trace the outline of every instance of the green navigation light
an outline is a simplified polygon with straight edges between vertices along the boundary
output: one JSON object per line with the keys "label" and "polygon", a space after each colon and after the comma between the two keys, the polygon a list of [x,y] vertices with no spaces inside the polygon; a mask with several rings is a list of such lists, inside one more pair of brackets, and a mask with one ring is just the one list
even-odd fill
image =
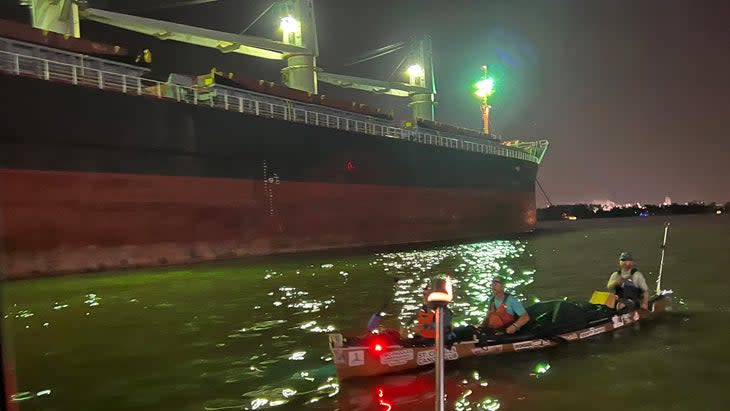
{"label": "green navigation light", "polygon": [[494,90],[494,79],[490,77],[481,80],[476,83],[476,88],[475,95],[480,98],[484,98],[489,96],[493,94]]}

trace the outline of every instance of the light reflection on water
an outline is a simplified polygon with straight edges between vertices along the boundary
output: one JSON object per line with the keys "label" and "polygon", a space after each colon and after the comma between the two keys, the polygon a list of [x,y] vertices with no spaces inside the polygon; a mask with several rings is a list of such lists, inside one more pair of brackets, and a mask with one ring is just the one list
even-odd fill
{"label": "light reflection on water", "polygon": [[[389,402],[394,410],[431,409],[433,397],[433,373],[427,372],[341,383],[336,380],[326,334],[337,331],[349,335],[363,333],[369,317],[387,300],[391,300],[383,325],[390,327],[409,327],[422,300],[421,290],[434,274],[451,273],[455,281],[455,320],[474,324],[484,319],[491,278],[505,276],[508,290],[526,301],[547,294],[555,297],[575,289],[578,296],[588,295],[599,284],[604,284],[612,262],[593,270],[601,274],[587,277],[585,268],[615,257],[612,250],[630,246],[645,268],[655,251],[640,244],[651,244],[658,229],[644,232],[621,233],[592,230],[590,237],[578,232],[408,251],[343,257],[290,257],[251,264],[229,263],[196,266],[189,269],[47,279],[12,283],[4,290],[4,321],[11,336],[17,374],[17,398],[25,409],[88,409],[87,404],[103,404],[106,410],[151,409],[201,410],[236,409],[323,409],[360,410],[383,409],[378,402]],[[664,279],[678,292],[681,309],[702,307],[703,315],[679,318],[607,338],[539,353],[464,361],[448,367],[447,389],[450,408],[462,410],[548,409],[562,405],[566,387],[576,387],[586,394],[571,392],[570,396],[603,398],[581,376],[589,374],[606,386],[627,377],[621,366],[642,362],[669,375],[676,371],[661,353],[671,353],[685,375],[692,375],[711,366],[701,358],[720,358],[730,341],[696,337],[707,327],[725,320],[730,292],[720,284],[702,291],[713,298],[691,295],[693,282],[676,272],[715,273],[709,264],[696,271],[697,261],[686,255],[680,259],[677,252],[669,253]],[[706,402],[718,397],[711,383],[695,387]],[[600,237],[610,253],[592,252],[587,246]],[[716,258],[726,255],[703,244],[716,266],[727,266]],[[651,390],[640,381],[628,379],[631,389]],[[673,380],[659,378],[656,383],[671,390]],[[676,337],[681,326],[692,332],[686,337]],[[564,256],[555,250],[582,250]],[[648,332],[661,343],[640,336]],[[533,401],[537,397],[546,402],[544,407]],[[674,235],[680,240],[690,235]]]}
{"label": "light reflection on water", "polygon": [[[513,241],[495,241],[446,247],[433,250],[402,252],[376,255],[374,266],[382,266],[384,271],[392,273],[398,278],[393,300],[402,306],[398,316],[399,326],[411,329],[415,320],[415,314],[422,303],[422,291],[434,276],[440,274],[448,274],[452,276],[455,293],[454,301],[450,306],[454,312],[456,325],[480,323],[486,315],[488,299],[490,295],[492,279],[499,276],[505,279],[505,286],[507,291],[521,298],[525,287],[533,281],[534,268],[525,268],[525,260],[532,255],[526,252],[527,241],[511,240]],[[517,262],[522,267],[516,271],[513,267]]]}
{"label": "light reflection on water", "polygon": [[[166,390],[176,392],[174,380],[182,387],[197,382],[209,387],[192,398],[206,410],[284,408],[298,406],[330,409],[340,392],[325,335],[334,332],[361,333],[370,314],[376,311],[381,301],[391,300],[387,312],[392,320],[407,328],[420,303],[422,288],[434,275],[447,272],[453,275],[457,292],[453,308],[457,316],[466,322],[479,322],[483,316],[489,281],[496,275],[508,278],[510,286],[518,294],[530,282],[535,268],[515,270],[513,263],[526,257],[527,242],[515,240],[450,246],[426,250],[376,254],[360,258],[254,269],[244,274],[236,267],[224,264],[212,270],[201,267],[177,274],[143,273],[113,276],[73,277],[27,282],[24,294],[22,282],[12,285],[21,292],[12,296],[13,305],[6,315],[16,332],[16,348],[22,369],[24,358],[45,366],[62,367],[81,362],[82,374],[79,378],[89,384],[86,394],[101,398],[120,394],[107,391],[119,385],[112,382],[116,378],[130,379],[130,385],[149,392],[148,398]],[[109,357],[101,346],[117,349],[113,364],[118,367],[120,362],[148,362],[147,368],[156,373],[167,367],[170,381],[161,388],[148,385],[143,375],[104,375]],[[28,390],[36,383],[54,381],[48,402],[73,403],[63,380],[42,374],[26,379],[21,371],[18,382]],[[59,325],[55,336],[66,355],[43,355],[47,347],[38,343],[25,346],[26,340],[44,338],[34,327],[47,322]],[[461,393],[459,409],[478,409],[481,399]],[[33,292],[34,284],[59,289],[51,294],[53,301],[45,301]],[[79,345],[89,348],[96,361],[84,361],[74,357]],[[146,400],[143,394],[137,401],[127,401],[126,407],[143,405]],[[125,409],[125,400],[111,405],[111,409]],[[39,396],[26,394],[24,402],[33,403]],[[424,391],[415,397],[427,399],[430,394]],[[394,288],[390,279],[394,276],[400,279]],[[110,382],[96,384],[92,377]],[[168,357],[180,358],[178,362],[166,361]],[[178,282],[185,276],[184,286]]]}

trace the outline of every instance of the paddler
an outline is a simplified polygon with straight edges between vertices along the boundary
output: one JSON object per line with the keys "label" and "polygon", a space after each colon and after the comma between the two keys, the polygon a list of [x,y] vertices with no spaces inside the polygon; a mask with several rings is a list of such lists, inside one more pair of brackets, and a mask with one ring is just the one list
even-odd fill
{"label": "paddler", "polygon": [[492,282],[491,286],[493,294],[489,301],[488,312],[486,317],[480,326],[496,331],[500,331],[504,330],[507,334],[513,334],[530,321],[530,318],[522,303],[512,295],[505,293],[503,281],[501,277],[495,277]]}
{"label": "paddler", "polygon": [[635,268],[633,256],[628,252],[621,252],[619,260],[619,270],[612,273],[607,284],[608,291],[613,294],[612,299],[619,302],[624,301],[615,308],[621,309],[625,307],[626,303],[638,305],[645,310],[648,309],[649,291],[645,278],[642,273]]}

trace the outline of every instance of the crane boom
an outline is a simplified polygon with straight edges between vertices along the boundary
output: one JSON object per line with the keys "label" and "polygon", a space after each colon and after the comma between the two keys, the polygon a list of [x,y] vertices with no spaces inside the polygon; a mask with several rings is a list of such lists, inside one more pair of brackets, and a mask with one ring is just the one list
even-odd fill
{"label": "crane boom", "polygon": [[282,60],[294,55],[312,53],[306,48],[258,37],[229,33],[175,23],[91,8],[80,10],[81,18],[132,31],[153,36],[166,40],[172,40],[205,47],[218,49],[223,52],[243,54],[267,59]]}
{"label": "crane boom", "polygon": [[345,88],[350,88],[370,92],[401,97],[407,97],[414,94],[425,93],[429,92],[424,88],[410,85],[406,83],[383,81],[351,76],[322,72],[317,74],[319,81]]}

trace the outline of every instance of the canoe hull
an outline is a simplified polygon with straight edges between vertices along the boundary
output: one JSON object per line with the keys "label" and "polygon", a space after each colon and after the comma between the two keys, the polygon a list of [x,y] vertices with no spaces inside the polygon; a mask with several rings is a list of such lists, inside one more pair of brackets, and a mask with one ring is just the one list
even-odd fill
{"label": "canoe hull", "polygon": [[[339,380],[343,380],[361,377],[369,377],[397,373],[428,366],[434,363],[435,350],[433,346],[420,346],[408,347],[400,345],[385,346],[380,353],[367,346],[346,346],[341,343],[342,335],[332,334],[329,339],[330,347]],[[548,338],[528,338],[511,342],[483,344],[478,341],[467,341],[454,343],[451,347],[445,349],[445,360],[452,361],[470,357],[492,355],[541,349],[555,346],[562,343],[578,341],[631,326],[642,321],[651,320],[666,310],[666,298],[659,298],[653,304],[652,311],[638,310],[612,316],[608,321],[590,327],[555,335]]]}

